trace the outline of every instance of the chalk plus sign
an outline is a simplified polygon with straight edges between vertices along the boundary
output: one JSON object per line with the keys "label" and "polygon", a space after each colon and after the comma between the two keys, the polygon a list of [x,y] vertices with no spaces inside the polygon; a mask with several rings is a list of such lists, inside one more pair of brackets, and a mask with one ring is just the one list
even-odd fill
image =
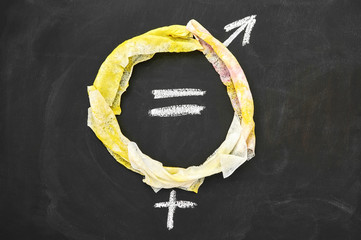
{"label": "chalk plus sign", "polygon": [[173,189],[170,193],[169,201],[167,202],[160,202],[155,204],[154,207],[157,208],[168,208],[167,226],[168,230],[171,230],[173,228],[174,224],[173,218],[176,207],[183,208],[193,208],[198,205],[197,204],[189,201],[176,201],[176,191],[174,190]]}

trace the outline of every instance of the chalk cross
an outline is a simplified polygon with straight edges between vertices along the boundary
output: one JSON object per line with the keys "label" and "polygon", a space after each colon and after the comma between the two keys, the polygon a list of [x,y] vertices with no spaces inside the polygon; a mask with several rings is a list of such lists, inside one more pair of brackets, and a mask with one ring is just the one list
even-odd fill
{"label": "chalk cross", "polygon": [[193,208],[198,205],[197,204],[193,202],[187,201],[177,201],[176,198],[176,191],[174,190],[173,189],[170,193],[169,201],[167,202],[160,202],[155,204],[154,207],[157,208],[168,208],[167,225],[168,230],[169,230],[173,229],[174,225],[174,221],[173,218],[175,211],[176,208]]}

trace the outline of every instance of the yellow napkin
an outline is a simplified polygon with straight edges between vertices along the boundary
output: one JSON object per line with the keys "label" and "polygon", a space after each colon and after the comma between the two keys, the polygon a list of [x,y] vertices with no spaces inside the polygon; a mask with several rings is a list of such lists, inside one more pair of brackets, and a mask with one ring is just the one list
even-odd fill
{"label": "yellow napkin", "polygon": [[[143,181],[157,191],[163,188],[180,188],[185,190],[197,192],[205,177],[222,172],[224,178],[228,177],[242,164],[254,156],[255,142],[253,115],[253,99],[246,78],[236,59],[221,42],[216,39],[195,20],[191,20],[186,26],[176,25],[155,29],[126,41],[119,45],[106,59],[100,68],[93,85],[88,87],[88,92],[91,106],[88,110],[88,125],[107,148],[111,155],[120,163],[129,169],[145,176]],[[134,65],[152,58],[155,53],[164,52],[188,52],[196,50],[202,51],[218,73],[228,92],[235,114],[226,138],[219,148],[200,166],[191,166],[187,168],[171,167],[165,167],[161,162],[157,161],[142,153],[138,146],[123,135],[115,116],[121,114],[120,103],[122,93],[126,91],[132,71]]]}

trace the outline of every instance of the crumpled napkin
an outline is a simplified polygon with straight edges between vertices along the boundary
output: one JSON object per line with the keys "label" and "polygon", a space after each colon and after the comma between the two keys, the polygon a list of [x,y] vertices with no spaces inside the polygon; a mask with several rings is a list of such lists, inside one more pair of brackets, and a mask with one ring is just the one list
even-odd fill
{"label": "crumpled napkin", "polygon": [[[205,177],[222,172],[224,178],[228,177],[242,164],[254,156],[255,146],[255,137],[253,115],[254,109],[252,96],[245,76],[242,69],[236,59],[223,44],[216,39],[202,26],[196,20],[190,20],[186,26],[174,25],[155,29],[126,41],[119,45],[106,59],[100,68],[93,85],[88,87],[90,106],[88,110],[88,125],[103,143],[114,158],[127,168],[144,176],[143,182],[152,187],[156,192],[163,188],[177,188],[197,192]],[[188,52],[196,50],[202,51],[208,60],[219,74],[222,81],[225,86],[235,112],[230,128],[224,141],[206,161],[199,166],[191,166],[187,168],[173,167],[166,167],[160,162],[149,157],[140,150],[136,143],[131,141],[123,135],[115,116],[121,114],[120,102],[122,93],[126,91],[132,71],[134,65],[152,58],[155,53],[166,52]]]}

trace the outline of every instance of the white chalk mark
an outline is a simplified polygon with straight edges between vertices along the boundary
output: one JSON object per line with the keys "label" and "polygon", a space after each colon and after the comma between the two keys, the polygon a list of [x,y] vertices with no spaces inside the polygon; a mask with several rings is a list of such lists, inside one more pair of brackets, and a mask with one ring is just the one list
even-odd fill
{"label": "white chalk mark", "polygon": [[148,114],[153,117],[175,117],[187,115],[200,115],[201,111],[205,109],[205,106],[201,106],[193,104],[186,104],[182,105],[174,105],[165,107],[157,108],[156,108],[149,110]]}
{"label": "white chalk mark", "polygon": [[244,37],[243,36],[242,46],[244,46],[249,43],[250,37],[251,32],[256,22],[256,15],[252,15],[236,21],[229,24],[224,27],[225,31],[228,32],[233,29],[238,27],[238,29],[226,40],[225,40],[223,44],[227,47],[243,30],[245,30]]}
{"label": "white chalk mark", "polygon": [[160,202],[155,204],[154,207],[157,208],[168,208],[167,225],[168,230],[169,230],[173,229],[174,225],[174,221],[173,219],[175,210],[177,207],[180,208],[193,208],[198,205],[197,204],[193,202],[187,201],[177,201],[176,198],[176,191],[174,190],[173,189],[170,193],[169,201],[167,202]]}
{"label": "white chalk mark", "polygon": [[158,89],[152,90],[152,94],[154,95],[154,99],[169,98],[177,97],[194,96],[202,96],[207,92],[200,89],[188,88],[179,88],[177,89]]}

